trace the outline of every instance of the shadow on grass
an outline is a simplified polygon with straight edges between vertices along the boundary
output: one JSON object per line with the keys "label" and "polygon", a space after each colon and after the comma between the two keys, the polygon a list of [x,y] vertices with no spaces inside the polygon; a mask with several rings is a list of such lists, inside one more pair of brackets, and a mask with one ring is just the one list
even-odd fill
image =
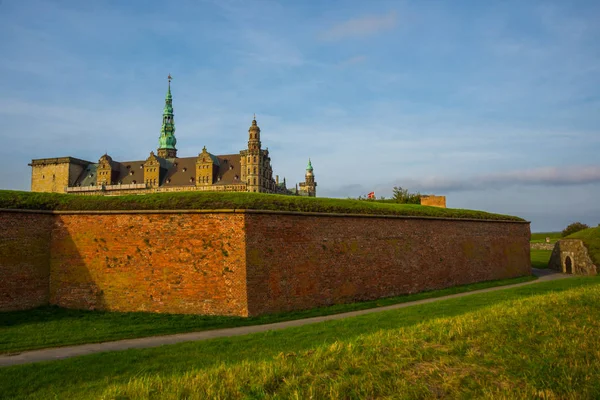
{"label": "shadow on grass", "polygon": [[0,395],[15,399],[20,395],[32,395],[37,398],[46,396],[64,398],[79,396],[83,393],[93,397],[108,383],[126,382],[130,379],[141,374],[161,374],[165,375],[210,367],[222,363],[235,363],[246,360],[258,361],[272,358],[283,352],[288,353],[301,351],[342,340],[350,340],[364,334],[410,326],[438,318],[453,317],[516,299],[553,292],[560,292],[576,287],[600,284],[600,278],[578,277],[451,299],[405,308],[283,330],[198,342],[192,342],[149,349],[132,350],[96,354],[59,361],[0,368],[0,387],[5,388]]}

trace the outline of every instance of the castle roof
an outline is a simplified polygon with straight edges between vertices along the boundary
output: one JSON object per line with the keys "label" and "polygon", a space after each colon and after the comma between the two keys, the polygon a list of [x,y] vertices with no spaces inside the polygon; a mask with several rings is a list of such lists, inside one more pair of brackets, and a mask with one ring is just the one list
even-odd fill
{"label": "castle roof", "polygon": [[[196,165],[197,157],[188,157],[169,159],[158,157],[161,169],[162,169],[160,186],[170,187],[181,186],[195,186],[196,182]],[[217,170],[214,185],[228,185],[241,183],[240,178],[241,174],[240,159],[240,154],[220,155],[216,155],[210,154],[213,164],[217,165]],[[122,161],[124,162],[113,161],[118,176],[113,179],[122,184],[144,183],[144,169],[145,160],[137,160],[135,161]],[[75,186],[89,186],[95,184],[97,164],[91,162],[75,182]]]}

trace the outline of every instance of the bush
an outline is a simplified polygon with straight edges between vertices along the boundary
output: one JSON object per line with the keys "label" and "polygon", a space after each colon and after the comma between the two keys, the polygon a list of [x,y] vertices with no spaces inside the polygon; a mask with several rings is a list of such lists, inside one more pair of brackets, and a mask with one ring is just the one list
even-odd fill
{"label": "bush", "polygon": [[396,203],[407,204],[420,204],[420,200],[421,196],[420,193],[410,193],[408,190],[401,187],[393,187],[393,194],[392,198]]}
{"label": "bush", "polygon": [[588,225],[580,222],[574,222],[567,226],[562,232],[562,237],[565,237],[570,235],[576,232],[586,229],[590,228],[589,227]]}

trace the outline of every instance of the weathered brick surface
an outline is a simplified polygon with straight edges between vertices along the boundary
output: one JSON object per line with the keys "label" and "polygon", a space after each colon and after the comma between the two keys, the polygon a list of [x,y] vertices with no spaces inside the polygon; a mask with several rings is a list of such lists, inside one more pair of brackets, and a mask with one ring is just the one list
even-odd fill
{"label": "weathered brick surface", "polygon": [[180,214],[142,214],[58,215],[52,236],[50,291],[50,302],[63,307],[103,310],[234,315],[247,316],[244,232],[244,214]]}
{"label": "weathered brick surface", "polygon": [[8,212],[0,211],[0,311],[21,310],[40,306],[48,303],[48,286],[50,251],[50,234],[53,221],[53,216],[49,214],[23,213]]}
{"label": "weathered brick surface", "polygon": [[324,305],[385,297],[487,280],[506,278],[530,274],[529,247],[529,224],[522,223],[401,218],[308,215],[244,212],[229,213],[127,212],[65,213],[44,214],[0,212],[0,222],[3,229],[0,235],[0,310],[25,309],[48,303],[70,308],[231,315],[243,316],[308,308]]}
{"label": "weathered brick surface", "polygon": [[352,301],[373,299],[482,281],[515,277],[531,274],[529,251],[530,224],[497,222],[387,218],[340,217],[246,214],[248,301],[250,315],[308,308]]}

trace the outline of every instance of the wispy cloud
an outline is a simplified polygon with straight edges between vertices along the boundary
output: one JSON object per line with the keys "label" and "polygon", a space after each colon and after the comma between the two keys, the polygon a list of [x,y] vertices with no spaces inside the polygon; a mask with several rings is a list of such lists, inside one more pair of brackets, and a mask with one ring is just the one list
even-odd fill
{"label": "wispy cloud", "polygon": [[369,15],[358,18],[352,19],[336,24],[321,34],[321,39],[328,41],[333,41],[356,37],[363,37],[368,36],[392,29],[396,26],[397,22],[396,11],[391,11],[383,15]]}
{"label": "wispy cloud", "polygon": [[560,187],[564,186],[600,183],[600,166],[596,165],[576,166],[562,168],[554,167],[548,167],[510,171],[501,173],[495,173],[462,178],[442,177],[431,176],[419,180],[411,179],[398,181],[401,186],[408,187],[412,190],[443,192],[452,192],[468,190],[478,190],[500,188],[505,188],[509,186],[527,186],[536,185]]}

